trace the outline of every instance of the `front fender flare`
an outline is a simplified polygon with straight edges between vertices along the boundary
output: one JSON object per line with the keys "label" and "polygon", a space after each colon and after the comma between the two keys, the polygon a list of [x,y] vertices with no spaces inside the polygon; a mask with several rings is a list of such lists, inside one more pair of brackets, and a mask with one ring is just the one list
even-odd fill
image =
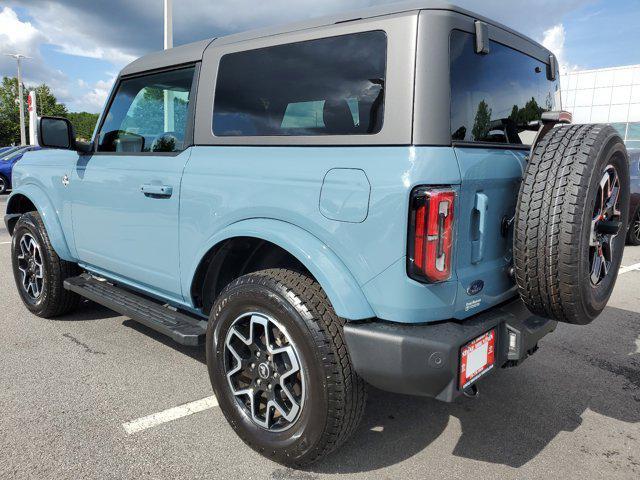
{"label": "front fender flare", "polygon": [[358,320],[376,317],[359,285],[353,276],[336,254],[317,238],[307,231],[290,223],[279,220],[262,218],[244,220],[230,225],[213,236],[199,254],[195,263],[191,266],[187,278],[193,281],[197,267],[206,254],[219,243],[234,237],[253,237],[268,241],[279,246],[295,257],[308,269],[324,290],[332,305],[337,315],[349,320]]}
{"label": "front fender flare", "polygon": [[17,213],[27,213],[16,211],[17,200],[19,196],[24,196],[33,204],[43,220],[46,230],[53,248],[59,257],[64,260],[72,262],[76,260],[72,256],[61,226],[58,213],[50,199],[44,191],[39,187],[31,184],[21,186],[21,187],[13,191],[8,200],[6,210],[7,216]]}

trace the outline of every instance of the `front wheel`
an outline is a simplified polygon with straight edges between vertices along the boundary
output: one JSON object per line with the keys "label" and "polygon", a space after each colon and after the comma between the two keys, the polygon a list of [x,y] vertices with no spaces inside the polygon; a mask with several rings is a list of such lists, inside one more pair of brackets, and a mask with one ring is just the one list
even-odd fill
{"label": "front wheel", "polygon": [[13,234],[12,245],[12,263],[15,282],[24,304],[31,312],[40,317],[51,318],[70,312],[78,305],[80,298],[77,294],[64,289],[63,283],[65,279],[79,274],[80,270],[77,265],[60,259],[52,246],[40,215],[36,212],[29,212],[21,216],[16,224]]}
{"label": "front wheel", "polygon": [[272,269],[245,275],[232,282],[222,293],[213,306],[207,333],[207,362],[211,381],[222,410],[229,423],[245,443],[266,457],[290,466],[300,466],[312,463],[332,451],[347,439],[357,426],[365,408],[365,385],[354,371],[344,342],[342,321],[335,313],[321,287],[306,275],[283,269]]}
{"label": "front wheel", "polygon": [[0,175],[0,195],[4,194],[8,191],[9,187],[9,183],[7,179],[2,175]]}

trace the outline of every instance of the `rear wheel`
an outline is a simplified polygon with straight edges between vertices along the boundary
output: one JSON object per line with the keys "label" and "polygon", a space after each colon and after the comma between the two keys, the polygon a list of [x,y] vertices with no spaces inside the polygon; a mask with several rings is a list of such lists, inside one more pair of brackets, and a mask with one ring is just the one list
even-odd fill
{"label": "rear wheel", "polygon": [[630,221],[630,225],[628,234],[627,239],[627,244],[636,246],[640,245],[640,207],[639,207]]}
{"label": "rear wheel", "polygon": [[263,455],[286,465],[299,466],[311,463],[332,451],[347,439],[358,425],[364,409],[365,397],[364,383],[353,370],[343,338],[343,322],[335,313],[321,287],[306,275],[283,269],[272,269],[242,276],[227,286],[214,304],[207,334],[207,363],[212,384],[224,415],[238,435],[251,447]]}
{"label": "rear wheel", "polygon": [[518,200],[514,237],[514,255],[517,284],[521,298],[533,313],[567,323],[588,324],[601,313],[609,299],[615,284],[623,253],[629,201],[629,177],[627,153],[621,138],[612,127],[601,125],[574,125],[553,128],[536,146],[527,165]]}
{"label": "rear wheel", "polygon": [[12,263],[15,282],[24,304],[35,315],[45,318],[52,318],[70,312],[78,305],[80,298],[77,294],[66,290],[63,286],[64,279],[80,274],[80,268],[75,264],[60,259],[51,244],[43,222],[38,212],[30,212],[21,216],[17,222],[13,233],[12,244]]}

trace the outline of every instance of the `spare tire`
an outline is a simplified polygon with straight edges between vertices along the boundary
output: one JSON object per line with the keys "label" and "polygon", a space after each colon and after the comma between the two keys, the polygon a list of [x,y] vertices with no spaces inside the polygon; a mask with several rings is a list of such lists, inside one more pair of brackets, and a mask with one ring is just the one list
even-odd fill
{"label": "spare tire", "polygon": [[572,324],[588,324],[599,315],[607,304],[615,284],[623,253],[629,205],[629,178],[628,157],[623,141],[612,127],[605,125],[570,125],[553,128],[535,146],[528,162],[520,189],[516,212],[514,231],[514,259],[516,280],[520,296],[530,311],[537,315]]}

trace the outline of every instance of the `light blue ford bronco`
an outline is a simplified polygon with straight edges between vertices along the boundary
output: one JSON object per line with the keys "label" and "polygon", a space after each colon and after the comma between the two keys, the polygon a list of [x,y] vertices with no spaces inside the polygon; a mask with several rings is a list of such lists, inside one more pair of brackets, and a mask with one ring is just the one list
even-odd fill
{"label": "light blue ford bronco", "polygon": [[624,246],[629,199],[629,175],[624,144],[612,127],[570,124],[570,115],[561,111],[557,61],[548,50],[517,32],[461,8],[421,0],[199,42],[143,57],[122,69],[89,145],[78,142],[68,121],[44,116],[39,122],[39,144],[50,149],[26,155],[16,167],[5,222],[13,237],[12,256],[16,285],[28,310],[46,319],[70,312],[84,296],[188,345],[205,345],[211,382],[224,415],[241,438],[260,453],[288,465],[309,464],[338,447],[354,431],[364,411],[366,383],[393,392],[427,396],[450,402],[461,395],[476,396],[478,380],[502,367],[515,366],[538,349],[538,341],[562,322],[586,325],[603,310],[614,286]]}

